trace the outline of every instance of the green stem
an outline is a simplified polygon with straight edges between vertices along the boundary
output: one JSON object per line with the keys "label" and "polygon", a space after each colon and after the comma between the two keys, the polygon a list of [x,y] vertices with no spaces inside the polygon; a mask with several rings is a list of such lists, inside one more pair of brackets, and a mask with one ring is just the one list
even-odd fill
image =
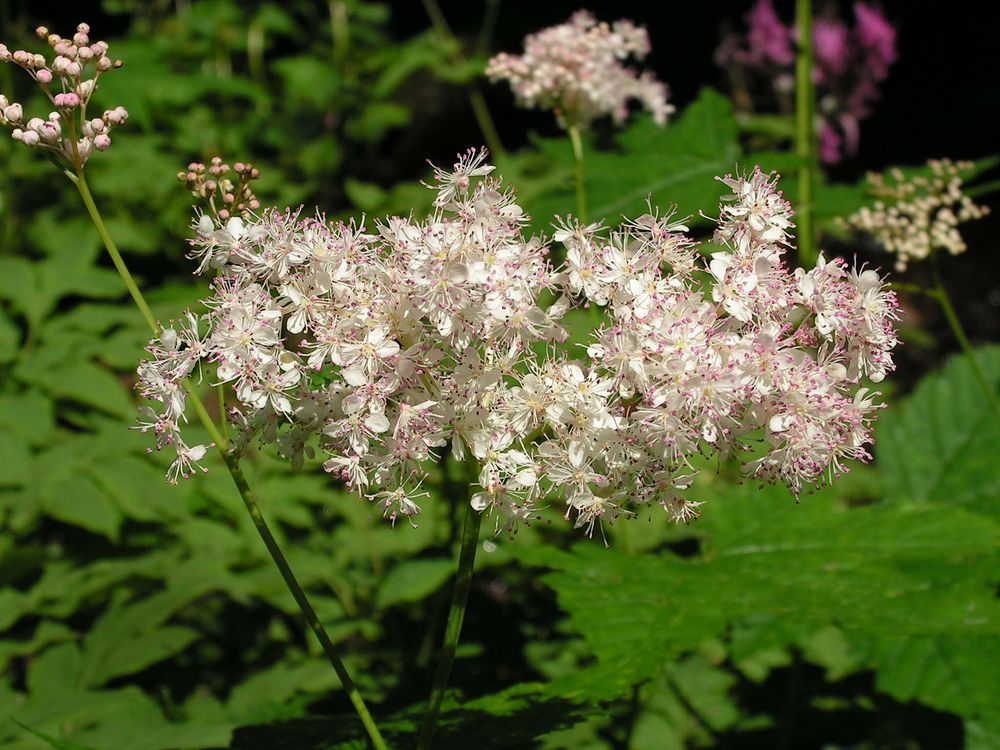
{"label": "green stem", "polygon": [[109,233],[93,198],[81,167],[72,179],[78,190],[89,214],[119,274],[129,293],[154,335],[159,334],[159,327],[150,309]]}
{"label": "green stem", "polygon": [[998,421],[1000,421],[1000,402],[994,389],[990,385],[975,356],[974,351],[947,293],[935,264],[933,269],[936,286],[934,295],[937,299],[953,332],[961,347],[976,379]]}
{"label": "green stem", "polygon": [[[304,591],[294,575],[263,516],[239,464],[239,458],[227,450],[228,441],[220,432],[198,395],[195,387],[189,379],[184,384],[199,419],[213,441],[233,480],[260,536],[309,626],[314,632],[364,726],[375,750],[387,750],[387,746],[380,734],[375,722]],[[159,335],[160,329],[147,304],[110,235],[88,187],[83,171],[79,169],[75,175],[70,175],[78,189],[94,224],[125,285],[154,335]]]}
{"label": "green stem", "polygon": [[418,746],[419,750],[429,750],[432,744],[437,722],[459,641],[472,579],[482,517],[482,512],[475,510],[467,500],[466,515],[461,543],[459,562],[445,633],[445,637],[433,683],[431,695],[421,728]]}
{"label": "green stem", "polygon": [[813,62],[811,0],[796,0],[796,14],[797,48],[795,70],[795,151],[800,160],[798,171],[798,185],[799,189],[797,211],[798,233],[798,251],[800,262],[806,267],[813,267],[817,259],[813,221],[814,184],[816,165],[815,128],[813,119],[814,109],[814,95],[812,81]]}
{"label": "green stem", "polygon": [[291,592],[307,623],[319,641],[323,650],[338,676],[375,749],[387,750],[387,746],[380,733],[376,724],[363,699],[305,593],[295,576],[260,511],[235,455],[224,451],[220,451],[259,534],[288,588]]}
{"label": "green stem", "polygon": [[[490,112],[480,91],[474,85],[469,87],[468,94],[470,105],[478,125],[488,148],[495,160],[504,154],[504,149]],[[436,0],[422,0],[426,12],[431,21],[433,27],[441,37],[453,44],[457,50],[453,56],[453,61],[457,63],[462,61],[463,57],[459,44],[448,24],[441,9]]]}
{"label": "green stem", "polygon": [[569,125],[567,130],[572,146],[574,161],[574,174],[577,208],[577,219],[581,222],[587,222],[586,199],[583,165],[584,159],[582,139],[577,125]]}

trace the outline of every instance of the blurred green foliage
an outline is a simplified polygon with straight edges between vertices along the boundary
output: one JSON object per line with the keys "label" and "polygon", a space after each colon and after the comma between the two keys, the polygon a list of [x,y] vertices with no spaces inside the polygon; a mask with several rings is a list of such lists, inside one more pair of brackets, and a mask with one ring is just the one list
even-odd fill
{"label": "blurred green foliage", "polygon": [[[966,362],[954,360],[885,412],[879,426],[878,464],[797,505],[782,491],[735,485],[732,466],[703,481],[704,519],[676,530],[657,517],[607,528],[610,549],[552,524],[523,528],[515,539],[485,535],[465,641],[442,724],[441,747],[644,748],[793,746],[792,723],[833,747],[943,747],[956,726],[969,748],[1000,747],[998,563],[999,431],[979,402]],[[319,748],[364,746],[346,703],[220,466],[175,488],[163,484],[164,465],[143,436],[127,429],[136,412],[130,386],[147,335],[68,186],[38,155],[1,140],[0,211],[0,745],[6,748]],[[131,264],[155,284],[147,296],[164,320],[200,296],[183,256],[190,202],[172,178],[186,162],[220,153],[259,164],[264,202],[318,204],[338,212],[382,214],[426,207],[430,193],[412,181],[386,188],[372,181],[362,164],[413,117],[400,91],[418,76],[454,81],[453,46],[427,31],[400,42],[387,33],[390,5],[349,0],[310,5],[214,0],[172,5],[114,0],[103,5],[129,28],[111,47],[127,67],[101,84],[102,103],[126,105],[133,119],[92,167],[94,192]],[[461,501],[442,490],[414,527],[389,528],[363,501],[348,496],[314,466],[296,473],[264,451],[247,469],[289,558],[395,746],[410,746],[442,628]],[[749,162],[791,170],[794,158],[780,153],[745,154],[728,100],[707,89],[665,130],[641,118],[608,144],[587,147],[585,175],[594,219],[641,211],[648,194],[700,222],[714,211],[720,192],[712,177]],[[569,142],[539,137],[498,164],[541,230],[573,204]],[[816,211],[827,225],[863,200],[862,185],[821,187]],[[1000,383],[1000,348],[982,349],[982,363],[994,384]],[[936,726],[902,721],[912,701]],[[807,690],[801,674],[821,675]],[[856,734],[828,728],[856,723]]]}

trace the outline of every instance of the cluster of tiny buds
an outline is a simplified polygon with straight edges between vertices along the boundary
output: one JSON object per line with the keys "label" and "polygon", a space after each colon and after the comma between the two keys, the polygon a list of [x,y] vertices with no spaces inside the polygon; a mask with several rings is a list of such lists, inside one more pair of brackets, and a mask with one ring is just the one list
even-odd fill
{"label": "cluster of tiny buds", "polygon": [[[237,216],[258,210],[260,203],[249,184],[260,177],[260,171],[249,163],[237,162],[231,166],[216,155],[211,160],[209,166],[199,162],[189,163],[186,171],[177,172],[177,179],[186,184],[192,195],[204,203],[204,207],[214,216],[224,221],[233,216]],[[235,174],[235,179],[229,176]]]}
{"label": "cluster of tiny buds", "polygon": [[871,235],[889,252],[896,256],[896,269],[903,272],[911,260],[923,260],[938,248],[956,256],[968,248],[957,227],[960,223],[981,218],[989,213],[989,208],[975,203],[962,191],[963,175],[975,167],[971,162],[943,159],[928,161],[929,174],[908,177],[897,167],[887,174],[868,174],[869,192],[878,200],[870,207],[864,207],[843,221],[848,227]]}
{"label": "cluster of tiny buds", "polygon": [[[105,151],[111,144],[110,131],[127,120],[128,112],[122,107],[106,110],[101,117],[87,117],[86,107],[97,86],[97,80],[102,73],[120,67],[123,63],[108,56],[108,43],[101,41],[91,42],[89,25],[81,22],[72,38],[65,39],[41,26],[36,29],[36,34],[50,46],[55,54],[50,64],[43,55],[22,50],[10,51],[6,45],[0,43],[0,62],[10,62],[24,69],[39,85],[56,110],[48,114],[47,118],[34,117],[26,119],[23,106],[0,94],[0,125],[10,128],[13,139],[30,147],[41,147],[52,151],[75,167],[81,167],[94,150]],[[92,63],[94,67],[93,76],[85,77],[87,68]]]}

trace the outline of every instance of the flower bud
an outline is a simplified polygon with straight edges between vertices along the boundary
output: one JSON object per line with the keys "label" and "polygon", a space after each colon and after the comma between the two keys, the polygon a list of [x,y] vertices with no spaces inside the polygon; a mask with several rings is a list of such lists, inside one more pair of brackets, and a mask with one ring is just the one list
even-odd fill
{"label": "flower bud", "polygon": [[36,77],[39,82],[46,85],[52,82],[53,76],[51,71],[46,68],[39,69],[36,74]]}
{"label": "flower bud", "polygon": [[99,151],[105,151],[111,144],[111,137],[105,133],[103,133],[96,136],[93,140],[94,147]]}
{"label": "flower bud", "polygon": [[3,113],[6,120],[13,123],[20,123],[23,118],[23,110],[21,105],[15,102],[5,107]]}
{"label": "flower bud", "polygon": [[32,130],[23,131],[19,140],[27,146],[34,146],[38,144],[40,140],[38,133]]}

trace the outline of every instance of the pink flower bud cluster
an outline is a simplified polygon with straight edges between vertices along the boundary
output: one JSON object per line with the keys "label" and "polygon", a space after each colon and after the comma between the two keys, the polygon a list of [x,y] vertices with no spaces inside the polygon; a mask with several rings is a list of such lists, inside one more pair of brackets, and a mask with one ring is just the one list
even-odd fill
{"label": "pink flower bud cluster", "polygon": [[186,170],[177,173],[177,179],[185,184],[192,194],[212,216],[224,221],[234,216],[245,216],[260,209],[260,203],[253,191],[250,183],[260,177],[259,170],[249,163],[237,162],[231,167],[219,157],[215,155],[207,168],[203,163],[194,162],[189,164]]}
{"label": "pink flower bud cluster", "polygon": [[664,125],[675,108],[667,102],[669,90],[648,71],[640,75],[622,63],[629,57],[641,60],[651,51],[647,30],[627,20],[620,20],[611,25],[598,21],[587,11],[577,11],[567,23],[547,28],[524,38],[524,55],[518,56],[501,53],[490,60],[485,73],[493,81],[508,80],[520,105],[531,108],[553,109],[561,125],[585,128],[595,119],[608,115],[620,126],[627,119],[629,101],[638,100],[659,125]]}
{"label": "pink flower bud cluster", "polygon": [[93,151],[105,151],[111,144],[110,131],[127,120],[128,112],[121,106],[104,111],[101,117],[87,117],[87,107],[101,74],[122,65],[121,60],[114,60],[108,56],[108,44],[102,41],[90,42],[90,26],[82,22],[71,39],[64,39],[42,27],[36,29],[37,34],[52,48],[54,55],[50,63],[43,55],[20,50],[12,52],[4,44],[0,44],[0,62],[11,62],[25,70],[38,84],[55,108],[45,119],[36,117],[25,119],[22,105],[0,95],[0,125],[10,128],[13,139],[27,146],[51,150],[72,167],[82,167]]}
{"label": "pink flower bud cluster", "polygon": [[[188,446],[180,436],[185,406],[184,376],[211,369],[213,382],[230,384],[241,447],[258,437],[295,463],[320,455],[327,470],[373,501],[389,519],[419,514],[428,463],[448,448],[457,461],[470,460],[478,473],[471,505],[509,527],[533,519],[543,499],[562,497],[568,519],[585,528],[659,504],[676,522],[696,517],[698,501],[689,497],[697,454],[743,455],[748,476],[787,484],[795,492],[841,473],[846,458],[866,459],[875,397],[858,383],[864,374],[877,381],[892,368],[896,300],[873,271],[850,271],[841,260],[790,273],[783,260],[793,213],[767,174],[723,178],[734,194],[723,206],[716,241],[728,246],[705,261],[680,220],[653,210],[609,233],[600,226],[559,220],[554,239],[566,247],[566,263],[553,267],[546,239],[524,236],[525,214],[485,162],[485,153],[468,152],[447,172],[436,169],[437,200],[429,217],[392,217],[370,234],[364,228],[267,210],[259,218],[197,219],[191,251],[203,267],[219,269],[204,311],[164,330],[149,346],[150,357],[139,366],[141,394],[159,404],[139,425],[178,450],[168,478],[192,474],[206,446]],[[583,352],[564,352],[561,318],[572,305],[605,305],[607,317]]]}
{"label": "pink flower bud cluster", "polygon": [[[879,98],[879,85],[888,75],[889,69],[896,58],[896,30],[879,10],[863,2],[854,2],[854,24],[851,28],[842,20],[831,14],[819,16],[813,22],[813,80],[817,96],[817,113],[821,120],[818,138],[820,158],[827,163],[838,163],[845,155],[854,153],[858,147],[860,121],[871,113],[872,104]],[[758,107],[768,108],[767,100],[776,97],[780,102],[788,100],[794,84],[794,54],[795,29],[780,20],[770,0],[759,0],[747,16],[747,32],[744,39],[733,33],[726,37],[716,52],[716,63],[731,70],[734,78],[750,86],[746,92]]]}

